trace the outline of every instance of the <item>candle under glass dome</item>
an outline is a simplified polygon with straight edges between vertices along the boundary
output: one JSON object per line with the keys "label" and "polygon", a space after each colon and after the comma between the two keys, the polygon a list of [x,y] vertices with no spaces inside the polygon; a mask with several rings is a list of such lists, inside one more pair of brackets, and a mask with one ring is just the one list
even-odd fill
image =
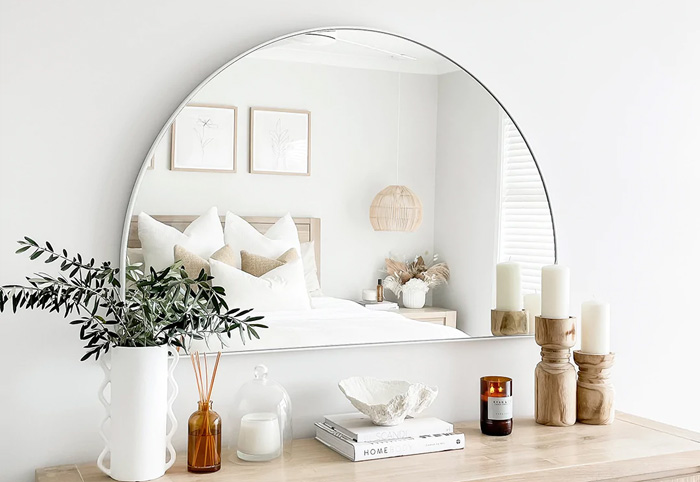
{"label": "candle under glass dome", "polygon": [[245,461],[260,462],[272,460],[291,450],[292,434],[291,401],[285,389],[278,383],[268,378],[268,369],[263,365],[257,365],[254,370],[254,379],[244,384],[238,392],[234,404],[232,420],[232,430],[230,439],[231,457],[233,462],[237,458]]}

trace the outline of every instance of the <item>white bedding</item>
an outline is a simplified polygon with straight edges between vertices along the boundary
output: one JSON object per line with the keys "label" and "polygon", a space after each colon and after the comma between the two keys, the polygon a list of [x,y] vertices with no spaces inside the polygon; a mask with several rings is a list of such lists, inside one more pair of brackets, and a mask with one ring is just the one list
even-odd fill
{"label": "white bedding", "polygon": [[411,320],[394,311],[375,311],[369,310],[352,301],[329,297],[311,297],[312,310],[302,311],[253,312],[253,314],[266,316],[260,323],[267,325],[269,329],[259,329],[260,339],[247,340],[244,346],[236,332],[227,342],[228,346],[222,348],[217,339],[209,340],[209,349],[201,342],[194,342],[191,350],[210,351],[241,351],[356,344],[468,338],[467,334],[454,328],[427,322]]}

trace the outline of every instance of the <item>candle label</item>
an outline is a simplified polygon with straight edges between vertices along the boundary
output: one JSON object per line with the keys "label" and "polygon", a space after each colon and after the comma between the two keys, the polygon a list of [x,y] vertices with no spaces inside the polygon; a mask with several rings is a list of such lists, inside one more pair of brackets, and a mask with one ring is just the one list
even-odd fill
{"label": "candle label", "polygon": [[488,397],[488,412],[487,416],[489,420],[507,420],[512,419],[512,396],[507,397]]}

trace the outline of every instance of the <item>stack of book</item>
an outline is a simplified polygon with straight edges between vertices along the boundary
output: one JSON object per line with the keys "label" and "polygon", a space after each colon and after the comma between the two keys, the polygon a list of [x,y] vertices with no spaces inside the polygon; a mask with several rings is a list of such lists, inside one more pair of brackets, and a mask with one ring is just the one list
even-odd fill
{"label": "stack of book", "polygon": [[464,433],[453,433],[454,428],[452,424],[436,418],[410,418],[396,426],[375,426],[367,416],[357,413],[346,414],[326,416],[324,422],[316,423],[316,439],[326,446],[353,461],[360,461],[460,449],[464,448]]}
{"label": "stack of book", "polygon": [[366,308],[371,310],[382,311],[394,310],[399,308],[399,306],[396,302],[386,301],[386,300],[381,302],[371,301],[358,301],[358,303]]}

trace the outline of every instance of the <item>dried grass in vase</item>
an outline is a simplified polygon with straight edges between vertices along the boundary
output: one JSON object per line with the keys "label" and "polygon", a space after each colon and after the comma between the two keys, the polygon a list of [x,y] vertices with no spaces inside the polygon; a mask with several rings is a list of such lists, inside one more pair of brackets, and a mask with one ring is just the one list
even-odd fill
{"label": "dried grass in vase", "polygon": [[427,291],[432,288],[445,284],[449,281],[450,274],[450,270],[447,264],[443,262],[437,262],[439,255],[432,255],[430,264],[426,264],[423,255],[417,255],[411,260],[404,259],[400,261],[391,257],[385,259],[386,268],[385,270],[388,275],[384,280],[384,286],[398,296],[409,281],[411,285],[420,285]]}

